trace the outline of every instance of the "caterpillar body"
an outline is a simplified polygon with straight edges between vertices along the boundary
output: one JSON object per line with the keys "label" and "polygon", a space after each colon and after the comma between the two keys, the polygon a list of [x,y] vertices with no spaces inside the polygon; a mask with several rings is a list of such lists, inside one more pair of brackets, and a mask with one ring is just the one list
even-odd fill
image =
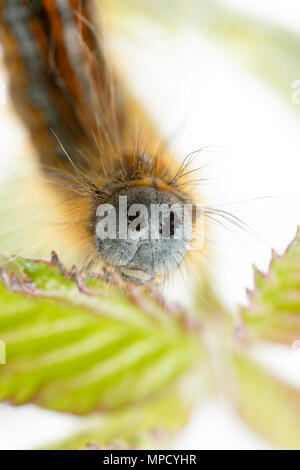
{"label": "caterpillar body", "polygon": [[[100,219],[97,210],[100,205],[108,204],[119,211],[118,200],[126,195],[128,205],[140,204],[149,209],[154,204],[180,207],[196,204],[196,197],[191,190],[187,178],[189,157],[180,166],[168,150],[167,146],[137,102],[129,93],[107,59],[95,18],[95,6],[92,1],[68,0],[3,0],[0,7],[1,40],[6,67],[9,73],[11,97],[17,110],[28,130],[37,152],[44,183],[52,197],[65,207],[61,231],[68,244],[74,246],[83,265],[92,271],[103,265],[108,270],[118,272],[123,280],[140,284],[149,284],[166,278],[182,264],[192,240],[192,236],[175,237],[174,212],[169,213],[169,237],[153,239],[140,237],[104,239],[98,236],[97,225]],[[139,210],[132,217],[127,210],[126,226],[134,221],[137,231],[142,232]],[[159,234],[163,231],[164,219],[159,225]],[[192,215],[190,220],[191,226],[195,221]]]}

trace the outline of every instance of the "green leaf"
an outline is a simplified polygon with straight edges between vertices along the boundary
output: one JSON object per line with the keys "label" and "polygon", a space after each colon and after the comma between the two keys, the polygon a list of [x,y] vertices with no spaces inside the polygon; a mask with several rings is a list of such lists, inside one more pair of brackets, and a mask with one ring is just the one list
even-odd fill
{"label": "green leaf", "polygon": [[167,446],[172,438],[175,432],[181,429],[187,421],[190,409],[190,401],[182,398],[182,393],[173,388],[150,401],[127,409],[94,417],[89,425],[85,426],[85,430],[74,435],[60,442],[47,446],[47,449],[65,450],[74,449],[120,449],[161,448]]}
{"label": "green leaf", "polygon": [[244,355],[240,354],[236,354],[233,358],[233,362],[236,374],[234,397],[236,403],[240,414],[250,426],[274,444],[285,449],[300,449],[300,391],[293,387],[282,382],[278,379],[274,377],[266,370],[259,366],[253,361]]}
{"label": "green leaf", "polygon": [[[300,47],[300,36],[282,27],[278,27],[267,21],[252,19],[216,1],[210,0],[173,0],[171,9],[168,3],[160,0],[110,0],[107,4],[108,8],[117,8],[119,14],[114,13],[116,23],[122,19],[120,26],[123,32],[125,25],[124,16],[132,17],[136,16],[140,24],[142,15],[146,18],[161,24],[167,30],[176,32],[179,28],[193,27],[214,41],[218,42],[219,47],[232,54],[247,68],[276,89],[291,103],[291,97],[293,92],[292,85],[300,76],[300,65],[299,61]],[[295,111],[299,110],[299,106],[292,106]]]}
{"label": "green leaf", "polygon": [[[6,343],[7,364],[0,367],[0,399],[20,404],[30,401],[44,407],[60,411],[84,414],[96,410],[108,410],[145,400],[161,391],[194,365],[203,351],[198,338],[197,331],[193,332],[186,325],[190,324],[187,314],[182,310],[176,311],[169,306],[132,287],[125,293],[117,284],[117,279],[110,284],[105,281],[105,276],[84,276],[74,268],[68,273],[53,253],[51,262],[45,262],[16,258],[12,264],[5,264],[0,285],[0,339]],[[14,274],[8,271],[18,272],[18,277]]]}
{"label": "green leaf", "polygon": [[255,273],[255,289],[249,295],[249,306],[242,309],[242,318],[247,328],[250,338],[255,339],[261,339],[290,344],[294,341],[300,338],[300,230],[299,228],[295,238],[282,256],[273,254],[268,274],[263,274],[257,270]]}

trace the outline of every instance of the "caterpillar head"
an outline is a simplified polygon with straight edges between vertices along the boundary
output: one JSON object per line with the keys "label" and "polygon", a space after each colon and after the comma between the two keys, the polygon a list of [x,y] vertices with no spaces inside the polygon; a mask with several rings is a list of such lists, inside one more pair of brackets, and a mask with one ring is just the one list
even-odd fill
{"label": "caterpillar head", "polygon": [[114,195],[103,204],[99,205],[96,212],[96,224],[95,237],[97,249],[102,259],[109,265],[116,268],[124,279],[139,284],[144,284],[160,276],[165,276],[179,266],[184,258],[190,242],[192,230],[192,216],[190,210],[177,196],[167,190],[145,185],[128,187]]}

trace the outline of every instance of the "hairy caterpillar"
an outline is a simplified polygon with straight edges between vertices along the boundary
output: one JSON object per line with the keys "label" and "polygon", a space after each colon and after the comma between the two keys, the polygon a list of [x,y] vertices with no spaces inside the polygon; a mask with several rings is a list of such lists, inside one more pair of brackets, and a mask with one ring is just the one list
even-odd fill
{"label": "hairy caterpillar", "polygon": [[[127,196],[128,203],[145,205],[148,209],[152,203],[183,206],[196,204],[196,197],[191,190],[188,179],[191,172],[188,167],[192,154],[180,166],[169,152],[152,124],[135,100],[127,91],[105,56],[94,18],[94,6],[91,1],[69,0],[42,0],[38,1],[8,0],[2,2],[0,8],[1,38],[6,66],[9,72],[11,94],[16,108],[27,128],[38,153],[40,166],[49,195],[63,211],[60,220],[62,236],[77,254],[75,260],[80,259],[83,265],[92,270],[104,265],[110,270],[119,272],[123,280],[141,284],[146,284],[166,277],[182,264],[193,238],[174,238],[174,221],[170,215],[171,230],[169,239],[100,240],[97,235],[97,209],[99,205],[109,203],[117,210],[118,196]],[[128,224],[138,217],[128,215]]]}

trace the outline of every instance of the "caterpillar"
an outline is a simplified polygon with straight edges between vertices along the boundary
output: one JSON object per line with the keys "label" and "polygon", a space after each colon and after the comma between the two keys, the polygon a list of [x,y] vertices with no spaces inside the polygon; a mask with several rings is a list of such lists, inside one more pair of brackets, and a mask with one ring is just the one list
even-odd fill
{"label": "caterpillar", "polygon": [[[180,219],[175,209],[168,212],[170,217],[159,219],[158,228],[161,236],[168,221],[169,237],[141,238],[143,218],[138,210],[131,216],[127,207],[140,204],[150,210],[154,204],[181,209],[186,206],[193,207],[199,202],[188,181],[189,166],[194,154],[189,155],[180,165],[168,149],[166,143],[134,97],[128,92],[121,78],[106,55],[101,30],[98,26],[96,5],[92,1],[68,0],[3,0],[0,7],[1,41],[4,53],[4,61],[9,74],[10,92],[15,108],[28,131],[38,155],[39,169],[48,198],[56,201],[59,232],[76,259],[87,269],[94,271],[104,266],[108,272],[117,273],[123,281],[143,285],[156,284],[167,278],[185,262],[193,239],[191,228],[189,234],[176,237],[175,221]],[[138,236],[129,238],[100,238],[97,229],[105,217],[97,212],[99,207],[111,206],[119,216],[120,196],[127,199],[125,227],[133,225]],[[191,227],[195,225],[195,215],[193,211],[188,220]],[[121,218],[117,217],[117,232],[119,235]]]}

